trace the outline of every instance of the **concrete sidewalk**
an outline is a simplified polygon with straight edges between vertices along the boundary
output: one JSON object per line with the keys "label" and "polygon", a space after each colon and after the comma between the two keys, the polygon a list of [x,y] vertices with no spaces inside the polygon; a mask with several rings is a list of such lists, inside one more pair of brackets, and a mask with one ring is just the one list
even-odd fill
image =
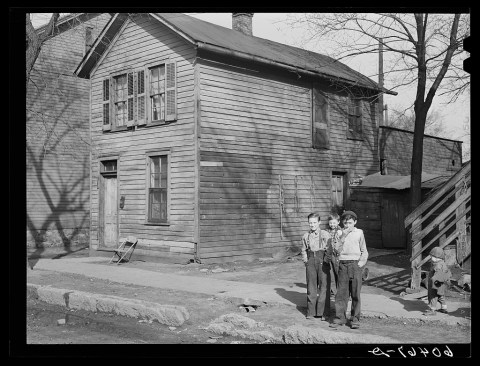
{"label": "concrete sidewalk", "polygon": [[[100,257],[83,257],[81,258],[44,259],[39,259],[34,268],[35,271],[42,270],[74,274],[130,285],[144,286],[155,288],[184,291],[192,293],[201,293],[218,297],[247,299],[272,304],[281,304],[293,306],[305,306],[305,288],[294,286],[269,285],[247,282],[232,281],[217,279],[210,277],[189,276],[165,273],[113,264],[108,264],[108,259]],[[420,300],[406,300],[396,296],[389,297],[382,295],[362,293],[362,317],[385,317],[404,318],[441,321],[447,324],[470,324],[470,320],[462,317],[439,313],[432,317],[424,317],[425,304]],[[460,301],[462,302],[448,301],[449,313],[453,313],[462,308],[470,308],[470,302]]]}

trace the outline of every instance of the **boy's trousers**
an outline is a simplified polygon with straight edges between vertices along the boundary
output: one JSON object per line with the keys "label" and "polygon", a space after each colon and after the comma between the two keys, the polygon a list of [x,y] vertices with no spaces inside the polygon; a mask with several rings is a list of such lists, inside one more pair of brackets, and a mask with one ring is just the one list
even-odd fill
{"label": "boy's trousers", "polygon": [[311,251],[308,251],[308,260],[306,266],[307,298],[307,316],[328,316],[330,312],[330,297],[331,283],[330,264],[323,261],[324,253],[323,249],[315,252]]}
{"label": "boy's trousers", "polygon": [[331,289],[334,295],[336,295],[338,286],[338,269],[339,263],[338,256],[332,255],[331,264],[331,274],[332,282],[331,280],[332,285]]}
{"label": "boy's trousers", "polygon": [[439,304],[440,303],[442,309],[447,307],[446,306],[446,299],[444,294],[440,295],[438,294],[436,289],[432,289],[430,285],[428,289],[427,288],[429,306],[431,310],[436,310],[437,304],[437,300]]}
{"label": "boy's trousers", "polygon": [[356,321],[360,320],[361,306],[361,302],[360,295],[362,283],[362,268],[358,266],[358,260],[351,260],[347,261],[339,261],[338,280],[338,286],[335,298],[335,317],[341,321],[346,323],[346,312],[350,294],[352,299],[351,310],[351,315]]}

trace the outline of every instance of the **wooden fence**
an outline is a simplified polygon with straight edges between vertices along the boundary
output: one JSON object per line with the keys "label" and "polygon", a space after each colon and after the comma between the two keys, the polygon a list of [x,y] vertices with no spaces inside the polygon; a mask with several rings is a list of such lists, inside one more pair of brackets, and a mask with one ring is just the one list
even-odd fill
{"label": "wooden fence", "polygon": [[[404,223],[406,228],[411,236],[411,260],[412,275],[410,289],[415,291],[420,290],[421,276],[421,267],[430,259],[429,252],[434,246],[445,247],[450,244],[456,244],[457,251],[467,236],[465,232],[470,221],[471,201],[471,164],[469,161],[466,165],[435,191],[431,192],[424,202],[420,205],[406,217]],[[467,250],[462,247],[462,258],[457,257],[457,261],[462,261],[470,255],[470,246],[466,246]]]}

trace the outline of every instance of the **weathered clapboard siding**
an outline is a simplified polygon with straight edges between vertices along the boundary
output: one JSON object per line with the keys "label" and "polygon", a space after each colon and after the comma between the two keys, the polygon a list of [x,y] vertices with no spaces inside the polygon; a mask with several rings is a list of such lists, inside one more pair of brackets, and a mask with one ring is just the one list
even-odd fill
{"label": "weathered clapboard siding", "polygon": [[[380,129],[380,157],[386,159],[388,174],[393,175],[410,175],[413,140],[413,133],[408,131],[382,126]],[[422,170],[427,173],[445,175],[452,175],[457,171],[461,169],[461,141],[457,141],[429,136],[424,136],[424,148]]]}
{"label": "weathered clapboard siding", "polygon": [[[200,239],[199,256],[202,261],[218,261],[228,256],[232,260],[247,256],[270,252],[289,245],[298,246],[303,232],[307,230],[306,217],[311,211],[320,210],[325,220],[331,205],[331,170],[344,170],[352,175],[366,175],[378,170],[375,114],[371,115],[370,105],[365,101],[363,127],[366,138],[361,142],[346,139],[347,116],[342,110],[345,106],[345,96],[331,93],[330,126],[330,150],[315,150],[311,148],[312,110],[311,82],[305,82],[282,76],[257,72],[243,71],[202,60],[200,67],[201,128],[200,175]],[[282,189],[282,202],[280,195],[280,185]]]}
{"label": "weathered clapboard siding", "polygon": [[91,27],[94,36],[101,31],[110,18],[110,14],[102,14],[88,20],[49,39],[43,46],[32,71],[31,80],[27,87],[26,103],[27,115],[27,162],[26,167],[27,201],[27,246],[81,245],[88,244],[89,208],[89,81],[75,77],[73,71],[83,57],[85,49],[85,27]]}
{"label": "weathered clapboard siding", "polygon": [[[125,206],[118,211],[119,224],[119,240],[132,234],[140,240],[135,254],[155,257],[176,254],[188,254],[191,259],[195,250],[194,235],[195,169],[194,128],[194,80],[193,63],[195,55],[193,47],[156,21],[142,15],[129,22],[99,66],[92,78],[92,96],[91,117],[93,150],[91,171],[93,177],[99,177],[99,158],[111,156],[118,156],[117,170],[118,194],[125,197]],[[168,124],[156,126],[139,126],[133,130],[114,132],[102,132],[102,80],[114,72],[129,69],[136,69],[155,62],[161,62],[169,59],[177,62],[177,120]],[[156,225],[146,224],[147,197],[146,192],[146,154],[153,151],[169,151],[169,200],[170,204],[168,225]],[[92,192],[92,248],[99,244],[98,231],[99,209],[99,191],[94,188]]]}

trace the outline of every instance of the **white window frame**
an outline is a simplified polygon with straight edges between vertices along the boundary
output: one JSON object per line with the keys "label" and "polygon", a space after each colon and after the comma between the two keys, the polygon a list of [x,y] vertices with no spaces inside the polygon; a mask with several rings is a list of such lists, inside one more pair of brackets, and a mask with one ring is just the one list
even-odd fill
{"label": "white window frame", "polygon": [[[146,153],[146,176],[145,209],[145,224],[150,225],[156,225],[161,226],[170,224],[170,199],[171,195],[170,191],[171,163],[171,156],[169,148],[168,150],[161,150],[151,151]],[[159,221],[154,221],[151,219],[150,204],[151,175],[151,162],[152,158],[158,158],[166,157],[167,168],[166,173],[166,187],[164,187],[166,194],[166,219]]]}

